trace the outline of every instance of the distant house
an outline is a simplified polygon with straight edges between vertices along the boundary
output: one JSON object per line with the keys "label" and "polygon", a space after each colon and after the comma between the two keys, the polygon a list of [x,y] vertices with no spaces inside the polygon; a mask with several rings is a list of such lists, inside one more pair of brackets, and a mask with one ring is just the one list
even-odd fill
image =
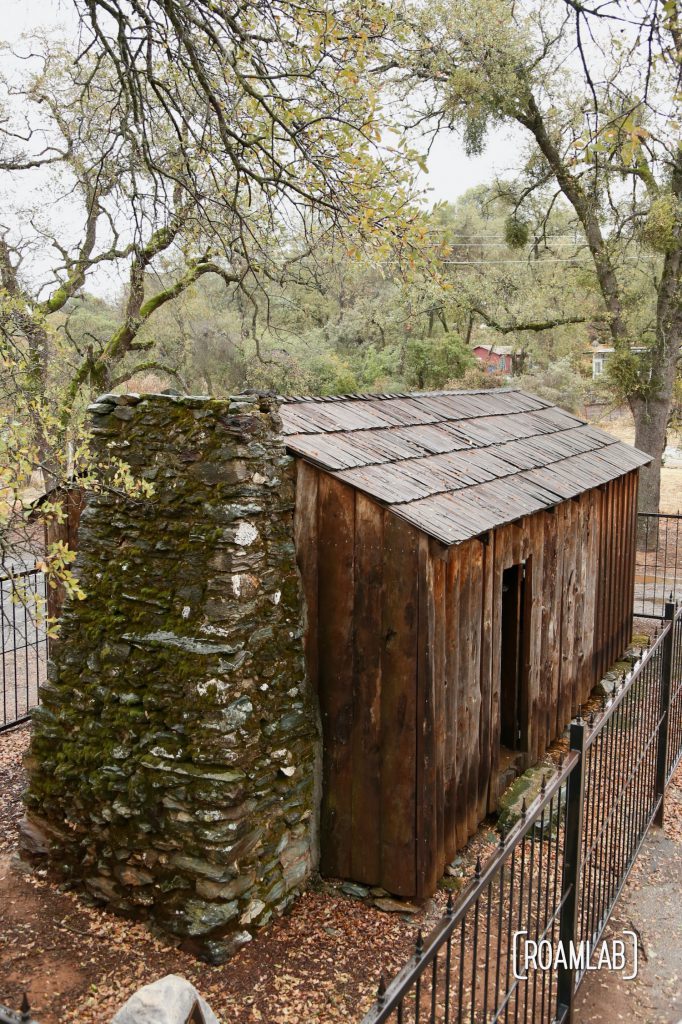
{"label": "distant house", "polygon": [[[596,380],[601,377],[604,372],[607,361],[613,354],[615,350],[614,347],[598,344],[594,344],[590,351],[592,359],[592,378]],[[642,353],[646,351],[646,346],[634,346],[629,350],[634,353]]]}
{"label": "distant house", "polygon": [[513,362],[512,356],[513,350],[511,346],[484,345],[477,345],[472,350],[474,355],[479,362],[483,364],[487,371],[491,373],[499,373],[507,375],[511,375]]}

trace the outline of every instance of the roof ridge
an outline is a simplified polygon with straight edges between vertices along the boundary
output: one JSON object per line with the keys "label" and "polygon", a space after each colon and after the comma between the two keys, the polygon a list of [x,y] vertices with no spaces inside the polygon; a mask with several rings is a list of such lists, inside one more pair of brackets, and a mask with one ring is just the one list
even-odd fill
{"label": "roof ridge", "polygon": [[[342,401],[360,401],[402,399],[420,397],[441,397],[455,395],[495,394],[506,393],[529,394],[520,388],[509,386],[509,387],[469,389],[446,389],[422,391],[387,393],[377,393],[367,392],[340,394],[322,396],[290,395],[277,395],[278,404],[325,403],[330,403]],[[537,395],[532,397],[537,399]]]}

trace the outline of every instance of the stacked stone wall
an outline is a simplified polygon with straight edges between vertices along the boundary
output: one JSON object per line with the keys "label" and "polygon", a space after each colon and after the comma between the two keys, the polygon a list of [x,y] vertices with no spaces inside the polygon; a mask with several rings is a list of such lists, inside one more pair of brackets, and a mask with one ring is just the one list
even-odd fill
{"label": "stacked stone wall", "polygon": [[126,913],[147,918],[204,956],[220,962],[295,898],[316,865],[315,782],[319,751],[316,709],[304,675],[303,636],[304,613],[293,545],[294,467],[283,446],[276,404],[270,396],[244,395],[224,401],[166,395],[108,395],[91,406],[95,444],[105,461],[123,459],[134,476],[153,482],[151,500],[132,500],[112,486],[91,498],[81,520],[77,569],[87,599],[67,605],[41,706],[35,714],[23,847],[31,854],[48,852],[59,873],[82,884],[91,895]]}

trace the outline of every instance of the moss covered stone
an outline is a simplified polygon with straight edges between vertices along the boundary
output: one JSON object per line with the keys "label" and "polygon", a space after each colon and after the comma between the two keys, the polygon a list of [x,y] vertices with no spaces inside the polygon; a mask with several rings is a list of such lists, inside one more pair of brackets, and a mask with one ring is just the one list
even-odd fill
{"label": "moss covered stone", "polygon": [[154,481],[154,498],[141,502],[109,489],[91,498],[81,521],[76,569],[88,599],[65,607],[60,638],[34,722],[24,848],[33,855],[47,848],[58,871],[119,910],[147,918],[215,961],[247,942],[249,932],[285,909],[313,870],[314,778],[318,740],[315,709],[304,674],[302,599],[293,546],[294,465],[284,449],[273,397],[253,394],[224,401],[164,395],[102,396],[90,409],[100,455],[124,460],[138,476]]}

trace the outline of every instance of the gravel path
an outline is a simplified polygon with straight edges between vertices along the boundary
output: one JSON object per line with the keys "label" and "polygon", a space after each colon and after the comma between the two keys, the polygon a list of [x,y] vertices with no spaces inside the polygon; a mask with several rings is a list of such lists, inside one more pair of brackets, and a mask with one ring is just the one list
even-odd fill
{"label": "gravel path", "polygon": [[622,981],[620,974],[602,971],[589,974],[578,993],[576,1020],[596,1024],[603,1022],[626,1021],[630,1024],[677,1024],[682,1021],[682,915],[679,910],[682,897],[682,764],[678,769],[666,796],[665,822],[663,830],[652,827],[609,923],[605,937],[620,938],[625,930],[634,930],[638,935],[638,977],[628,982]]}

